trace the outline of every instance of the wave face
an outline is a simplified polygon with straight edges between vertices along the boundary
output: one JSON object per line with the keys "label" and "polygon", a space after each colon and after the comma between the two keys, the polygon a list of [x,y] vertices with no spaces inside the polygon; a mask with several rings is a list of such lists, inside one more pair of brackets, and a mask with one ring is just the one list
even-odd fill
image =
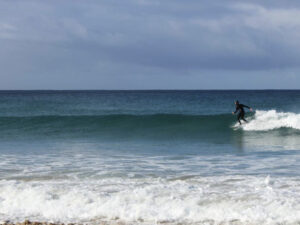
{"label": "wave face", "polygon": [[271,110],[265,111],[261,110],[257,110],[253,119],[248,123],[243,126],[243,130],[250,131],[265,131],[278,129],[283,128],[291,128],[296,130],[300,130],[300,114],[298,114],[290,112],[278,112],[275,110]]}
{"label": "wave face", "polygon": [[91,136],[111,138],[123,137],[148,138],[196,138],[209,135],[216,135],[229,130],[235,118],[230,115],[186,115],[165,114],[147,115],[127,115],[122,114],[118,115],[81,116],[45,116],[23,117],[0,117],[0,129],[7,134],[22,133],[23,135],[54,136],[66,135],[71,136]]}
{"label": "wave face", "polygon": [[168,114],[142,115],[131,115],[127,114],[105,115],[57,116],[5,117],[0,117],[0,129],[8,135],[12,135],[15,133],[23,133],[24,135],[55,136],[67,135],[71,137],[82,136],[95,136],[99,138],[115,138],[119,137],[128,138],[132,137],[139,138],[172,138],[189,139],[221,135],[235,130],[254,131],[269,131],[287,128],[295,130],[300,130],[300,114],[289,112],[278,112],[275,110],[257,110],[256,112],[247,114],[247,119],[250,123],[244,123],[240,127],[236,121],[236,117],[230,114],[210,115],[190,115]]}

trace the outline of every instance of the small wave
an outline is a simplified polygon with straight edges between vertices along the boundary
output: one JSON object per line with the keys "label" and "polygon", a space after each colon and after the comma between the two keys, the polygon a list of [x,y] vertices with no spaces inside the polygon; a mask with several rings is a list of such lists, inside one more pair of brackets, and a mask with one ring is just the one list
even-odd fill
{"label": "small wave", "polygon": [[166,114],[140,115],[121,114],[117,115],[95,115],[91,116],[87,115],[77,116],[44,116],[22,117],[0,117],[0,137],[8,137],[39,136],[48,137],[78,137],[115,138],[138,139],[142,138],[151,139],[163,139],[174,140],[183,139],[188,140],[195,139],[193,140],[216,138],[220,137],[227,138],[232,130],[257,131],[266,131],[284,128],[290,128],[300,130],[300,114],[289,112],[278,112],[275,110],[264,111],[259,109],[254,113],[247,113],[249,122],[240,126],[235,122],[236,117],[229,114],[207,115]]}
{"label": "small wave", "polygon": [[278,112],[275,110],[271,110],[265,111],[261,110],[257,110],[255,113],[254,118],[249,121],[249,123],[243,125],[241,129],[248,131],[265,131],[278,129],[283,128],[290,128],[298,130],[300,130],[300,114],[298,114],[290,112]]}

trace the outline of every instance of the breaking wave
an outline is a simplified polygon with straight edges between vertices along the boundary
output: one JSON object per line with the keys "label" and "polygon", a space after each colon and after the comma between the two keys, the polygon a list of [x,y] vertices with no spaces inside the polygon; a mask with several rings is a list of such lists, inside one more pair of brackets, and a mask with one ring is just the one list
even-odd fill
{"label": "breaking wave", "polygon": [[60,116],[43,116],[21,117],[0,117],[0,129],[1,137],[15,137],[20,136],[25,137],[29,135],[38,136],[51,137],[55,136],[60,137],[85,137],[108,138],[136,138],[159,139],[195,139],[213,137],[223,137],[230,134],[233,130],[240,131],[268,131],[282,129],[288,129],[292,132],[300,130],[300,114],[289,112],[278,112],[274,110],[263,111],[258,109],[255,113],[248,113],[246,118],[250,123],[244,123],[240,127],[236,121],[236,116],[229,114],[207,115],[164,114],[144,115],[131,115],[127,114],[111,115],[102,115]]}
{"label": "breaking wave", "polygon": [[300,114],[289,112],[278,112],[275,110],[271,110],[265,111],[261,110],[257,110],[255,113],[254,118],[249,121],[249,123],[243,125],[243,130],[250,131],[265,131],[278,129],[283,128],[290,128],[298,130],[300,130]]}

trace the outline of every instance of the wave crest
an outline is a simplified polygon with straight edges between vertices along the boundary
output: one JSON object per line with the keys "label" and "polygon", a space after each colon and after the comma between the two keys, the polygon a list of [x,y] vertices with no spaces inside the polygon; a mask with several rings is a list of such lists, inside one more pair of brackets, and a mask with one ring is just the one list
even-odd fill
{"label": "wave crest", "polygon": [[261,110],[256,110],[255,114],[253,119],[249,121],[249,123],[243,125],[243,130],[250,131],[265,131],[278,129],[283,128],[290,128],[298,130],[300,130],[300,114],[289,112],[278,112],[275,110],[269,110],[265,111]]}

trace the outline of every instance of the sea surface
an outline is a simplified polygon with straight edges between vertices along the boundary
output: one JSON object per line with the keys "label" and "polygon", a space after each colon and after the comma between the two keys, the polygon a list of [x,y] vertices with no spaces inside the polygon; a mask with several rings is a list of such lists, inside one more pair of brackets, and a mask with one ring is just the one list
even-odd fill
{"label": "sea surface", "polygon": [[[104,222],[111,224],[119,223],[126,224],[300,224],[300,91],[252,90],[254,91],[0,91],[0,221],[21,221],[28,219],[35,221],[62,222],[97,224]],[[249,123],[239,126],[234,115],[234,100],[238,100],[242,103],[251,106],[254,110],[245,114]]]}

